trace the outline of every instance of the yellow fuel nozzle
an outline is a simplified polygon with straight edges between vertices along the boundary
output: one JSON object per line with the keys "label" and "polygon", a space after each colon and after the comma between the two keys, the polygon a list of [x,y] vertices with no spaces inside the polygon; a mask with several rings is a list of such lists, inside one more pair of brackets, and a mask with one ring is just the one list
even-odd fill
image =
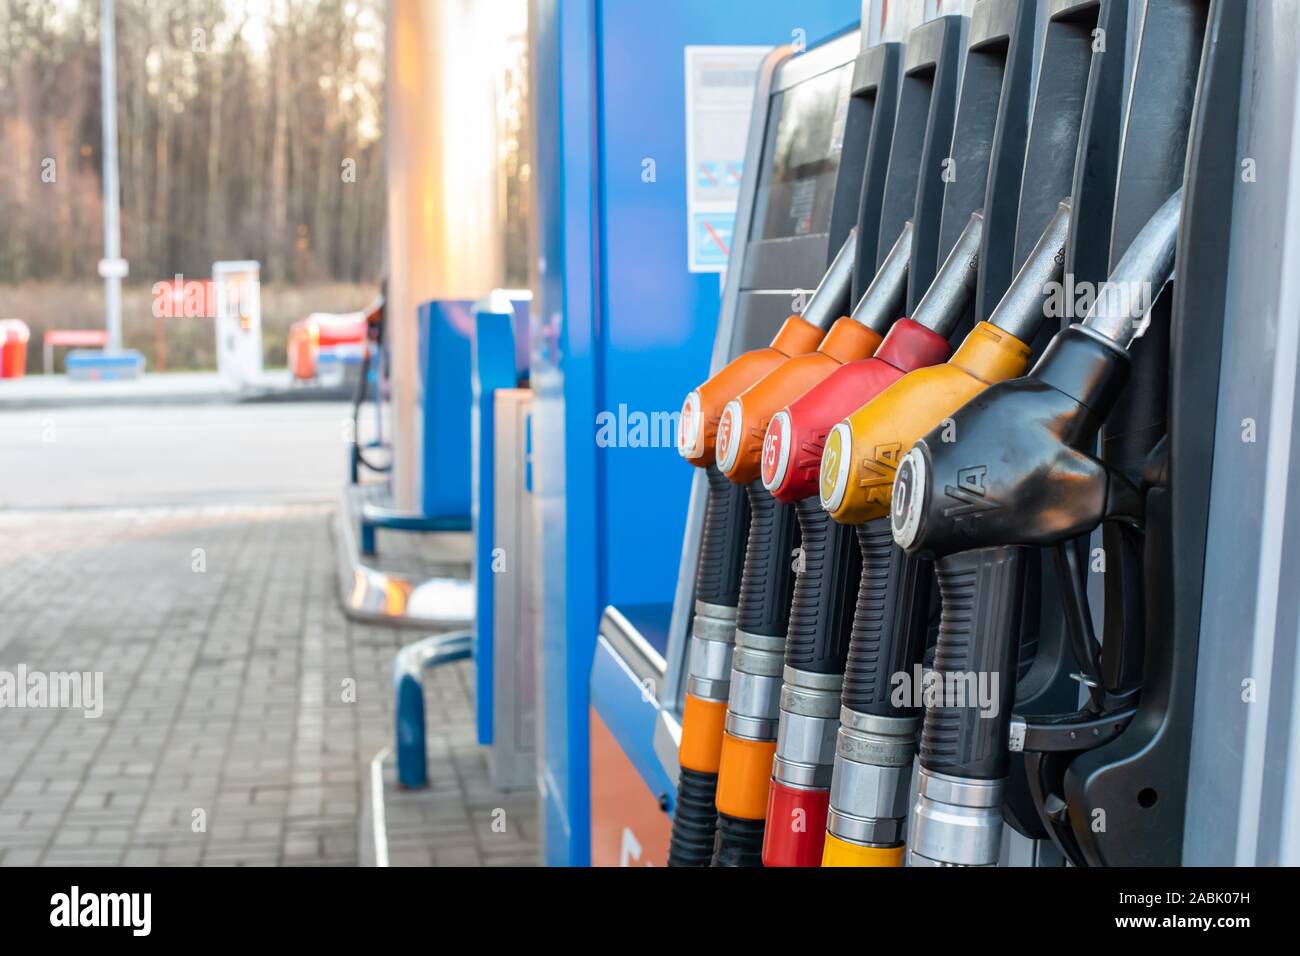
{"label": "yellow fuel nozzle", "polygon": [[1045,318],[1044,303],[1047,283],[1059,280],[1063,268],[1070,216],[1069,202],[1062,202],[988,322],[978,323],[946,364],[917,369],[907,374],[832,429],[823,450],[819,487],[821,505],[837,522],[854,525],[889,515],[896,467],[915,442],[990,384],[1026,373],[1031,349],[1028,344]]}

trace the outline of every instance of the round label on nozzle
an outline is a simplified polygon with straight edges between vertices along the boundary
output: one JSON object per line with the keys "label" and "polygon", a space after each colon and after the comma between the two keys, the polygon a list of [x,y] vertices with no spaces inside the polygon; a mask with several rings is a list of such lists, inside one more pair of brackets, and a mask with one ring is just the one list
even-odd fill
{"label": "round label on nozzle", "polygon": [[677,435],[677,445],[680,456],[689,457],[699,454],[697,447],[701,424],[699,393],[692,390],[685,398],[680,414]]}
{"label": "round label on nozzle", "polygon": [[719,468],[725,473],[729,472],[735,464],[741,443],[742,411],[739,401],[733,398],[724,408],[718,427],[715,446],[715,452]]}
{"label": "round label on nozzle", "polygon": [[833,428],[828,436],[823,450],[819,483],[819,496],[823,509],[833,513],[842,505],[846,493],[852,453],[852,440],[850,427],[847,422],[841,422]]}
{"label": "round label on nozzle", "polygon": [[784,480],[787,472],[790,449],[790,419],[788,411],[782,410],[774,416],[766,431],[761,461],[761,475],[764,486],[769,492],[774,491]]}
{"label": "round label on nozzle", "polygon": [[891,528],[896,545],[905,549],[909,548],[916,539],[926,498],[926,462],[918,444],[909,451],[897,469],[893,487],[893,499],[891,515]]}

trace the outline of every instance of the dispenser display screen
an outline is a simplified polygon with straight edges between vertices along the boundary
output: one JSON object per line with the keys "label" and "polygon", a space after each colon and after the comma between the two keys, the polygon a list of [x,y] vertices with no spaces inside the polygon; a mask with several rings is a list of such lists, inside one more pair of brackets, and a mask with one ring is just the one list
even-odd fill
{"label": "dispenser display screen", "polygon": [[751,236],[752,240],[794,238],[828,231],[851,91],[853,64],[849,63],[781,91],[772,97]]}

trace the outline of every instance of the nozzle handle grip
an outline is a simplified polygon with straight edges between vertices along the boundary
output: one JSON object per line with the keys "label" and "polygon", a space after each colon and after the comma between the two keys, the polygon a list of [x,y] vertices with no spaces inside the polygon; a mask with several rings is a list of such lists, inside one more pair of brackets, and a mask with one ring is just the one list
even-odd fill
{"label": "nozzle handle grip", "polygon": [[680,771],[668,858],[668,867],[708,867],[711,863],[716,833],[717,814],[715,800],[718,777],[717,773],[707,773],[682,767]]}
{"label": "nozzle handle grip", "polygon": [[853,527],[836,523],[822,507],[816,497],[802,499],[794,505],[800,528],[802,557],[797,574],[790,610],[785,661],[787,666],[814,673],[838,674],[843,672],[854,611],[854,603],[861,575],[861,553],[856,541]]}
{"label": "nozzle handle grip", "polygon": [[793,508],[778,501],[763,486],[760,479],[746,485],[750,506],[750,523],[740,587],[740,598],[737,613],[737,629],[758,635],[783,636],[787,633],[795,576],[796,550],[800,543],[798,524]]}
{"label": "nozzle handle grip", "polygon": [[1013,544],[963,552],[939,558],[935,567],[942,607],[933,667],[934,693],[942,702],[926,708],[919,751],[922,767],[935,772],[964,778],[1001,779],[1009,773],[1008,734],[1015,694],[1019,630],[1024,589],[1027,547]]}
{"label": "nozzle handle grip", "polygon": [[929,562],[908,555],[894,544],[888,516],[861,524],[856,528],[861,555],[860,583],[850,637],[842,696],[843,705],[858,713],[889,717],[913,717],[919,709],[908,694],[902,706],[894,702],[892,678],[898,673],[914,681],[914,668],[922,661],[928,629],[932,568]]}
{"label": "nozzle handle grip", "polygon": [[708,492],[696,577],[696,600],[727,607],[737,607],[750,517],[749,501],[745,488],[729,481],[714,464],[706,469]]}

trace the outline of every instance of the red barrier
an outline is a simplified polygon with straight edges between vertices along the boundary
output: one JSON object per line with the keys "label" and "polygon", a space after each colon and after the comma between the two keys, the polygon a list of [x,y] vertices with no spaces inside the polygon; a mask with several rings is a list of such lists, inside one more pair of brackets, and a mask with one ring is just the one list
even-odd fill
{"label": "red barrier", "polygon": [[30,330],[26,323],[18,319],[0,320],[0,378],[6,379],[23,377],[25,373],[27,346],[30,336]]}

